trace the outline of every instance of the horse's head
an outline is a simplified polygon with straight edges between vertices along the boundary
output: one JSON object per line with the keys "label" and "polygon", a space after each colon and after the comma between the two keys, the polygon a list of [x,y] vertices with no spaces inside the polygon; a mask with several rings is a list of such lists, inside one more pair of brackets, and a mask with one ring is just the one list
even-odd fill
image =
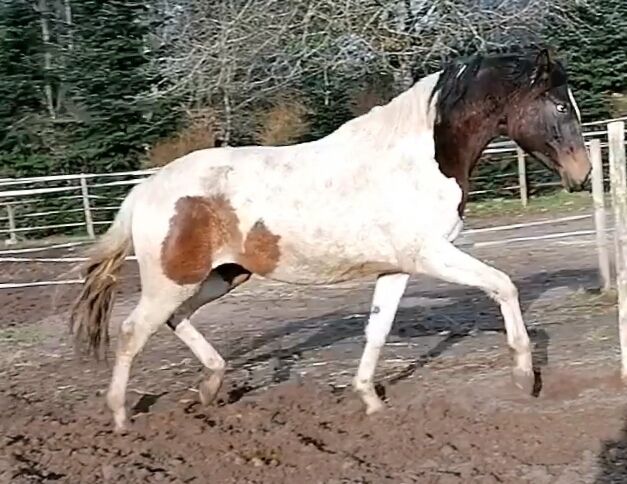
{"label": "horse's head", "polygon": [[580,114],[572,93],[567,84],[567,77],[563,65],[558,61],[551,59],[548,51],[543,50],[537,56],[531,69],[529,78],[520,84],[517,94],[506,110],[501,131],[518,143],[521,148],[541,161],[549,168],[557,172],[561,177],[563,185],[570,191],[581,190],[589,175],[591,168],[581,131]]}

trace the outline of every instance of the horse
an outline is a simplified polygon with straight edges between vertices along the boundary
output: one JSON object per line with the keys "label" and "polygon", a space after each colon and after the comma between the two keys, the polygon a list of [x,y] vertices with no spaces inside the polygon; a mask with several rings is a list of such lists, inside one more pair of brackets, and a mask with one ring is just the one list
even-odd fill
{"label": "horse", "polygon": [[317,140],[286,146],[227,146],[196,151],[176,159],[133,188],[124,200],[110,228],[90,247],[84,282],[70,313],[70,328],[79,349],[100,359],[107,356],[108,325],[115,294],[116,275],[133,248],[140,270],[141,295],[138,303],[120,327],[112,376],[106,398],[117,432],[126,428],[125,394],[132,362],[154,332],[163,325],[169,326],[209,371],[198,386],[201,403],[212,403],[224,380],[226,361],[189,321],[198,308],[229,293],[254,275],[285,283],[314,285],[329,284],[369,277],[376,281],[365,332],[365,346],[352,384],[369,415],[384,407],[373,385],[376,366],[410,275],[429,275],[453,283],[481,289],[500,305],[508,344],[513,351],[513,384],[530,393],[534,379],[530,342],[520,308],[517,290],[509,276],[464,252],[453,244],[462,228],[470,175],[486,145],[495,138],[504,134],[560,175],[566,190],[583,190],[591,169],[581,132],[580,114],[568,82],[564,64],[546,51],[536,49],[515,53],[477,55],[448,63],[439,71],[426,76],[387,103],[345,123],[330,134]]}

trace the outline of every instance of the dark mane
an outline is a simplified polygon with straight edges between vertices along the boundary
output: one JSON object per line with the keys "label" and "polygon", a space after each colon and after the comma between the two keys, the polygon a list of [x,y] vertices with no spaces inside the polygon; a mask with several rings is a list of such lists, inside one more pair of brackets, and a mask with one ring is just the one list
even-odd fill
{"label": "dark mane", "polygon": [[[436,108],[439,114],[450,113],[460,100],[464,99],[471,87],[476,86],[477,76],[482,69],[491,68],[496,72],[501,85],[506,83],[514,87],[514,89],[530,86],[535,74],[539,49],[529,49],[524,51],[492,54],[480,54],[454,60],[445,65],[430,96],[429,102],[438,93]],[[553,88],[567,83],[567,77],[565,69],[561,62],[553,60],[549,83]]]}

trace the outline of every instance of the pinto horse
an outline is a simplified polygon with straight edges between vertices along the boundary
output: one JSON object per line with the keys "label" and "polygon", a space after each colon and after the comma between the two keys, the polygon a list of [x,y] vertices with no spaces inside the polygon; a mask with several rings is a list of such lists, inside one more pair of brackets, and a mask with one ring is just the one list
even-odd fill
{"label": "pinto horse", "polygon": [[342,125],[335,132],[316,141],[283,147],[224,147],[196,151],[175,160],[134,188],[126,197],[112,226],[92,248],[82,290],[72,309],[70,326],[78,343],[97,357],[105,356],[116,273],[134,247],[141,275],[141,300],[120,327],[114,368],[107,398],[118,431],[126,425],[125,396],[132,361],[157,329],[166,323],[211,373],[198,388],[201,401],[208,405],[222,386],[226,361],[189,321],[196,310],[239,286],[254,274],[278,281],[297,284],[329,284],[364,277],[377,278],[366,331],[366,343],[353,384],[370,414],[383,406],[372,385],[375,368],[410,275],[426,274],[454,283],[480,288],[501,305],[509,345],[514,353],[513,382],[527,392],[534,386],[530,344],[514,284],[508,276],[465,253],[451,243],[461,231],[470,175],[485,146],[498,135],[506,135],[561,175],[565,188],[581,190],[591,169],[582,137],[578,110],[568,84],[564,66],[544,50],[470,58],[452,63],[439,72],[427,76],[388,103]]}

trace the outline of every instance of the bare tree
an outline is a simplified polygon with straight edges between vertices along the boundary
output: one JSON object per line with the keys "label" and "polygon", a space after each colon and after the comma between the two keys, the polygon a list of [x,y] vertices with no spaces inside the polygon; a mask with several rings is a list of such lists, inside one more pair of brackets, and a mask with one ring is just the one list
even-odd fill
{"label": "bare tree", "polygon": [[359,39],[364,48],[370,52],[394,74],[399,88],[404,90],[412,80],[411,71],[417,68],[423,71],[434,70],[445,59],[465,54],[471,51],[480,51],[519,44],[527,44],[539,41],[541,33],[549,23],[558,22],[566,27],[573,27],[577,22],[566,13],[573,0],[405,0],[401,1],[367,0],[351,0],[341,3],[343,11],[334,18],[342,22],[340,30]]}
{"label": "bare tree", "polygon": [[44,53],[43,57],[44,61],[44,72],[45,76],[44,87],[44,94],[46,106],[51,119],[56,119],[56,111],[53,99],[53,90],[50,78],[50,74],[52,70],[51,38],[50,33],[49,20],[50,14],[46,0],[38,0],[37,8],[40,14],[40,21],[43,45],[44,45]]}
{"label": "bare tree", "polygon": [[287,88],[294,89],[308,76],[320,74],[326,80],[333,76],[357,77],[367,71],[382,70],[393,74],[397,89],[405,89],[412,81],[412,71],[417,68],[423,71],[434,70],[444,58],[464,53],[470,48],[480,50],[536,40],[539,33],[548,22],[572,23],[565,13],[565,7],[574,0],[242,0],[161,0],[155,12],[163,21],[154,38],[167,52],[156,61],[164,80],[151,95],[158,96],[183,95],[191,104],[212,106],[221,115],[225,141],[229,142],[235,123],[241,127],[247,123],[251,107]]}
{"label": "bare tree", "polygon": [[[233,118],[254,103],[266,99],[280,90],[288,87],[310,70],[320,68],[313,59],[321,53],[326,52],[333,41],[332,34],[319,16],[326,5],[326,0],[315,2],[275,0],[260,0],[207,2],[203,0],[190,0],[174,8],[164,2],[169,10],[169,18],[160,32],[159,41],[168,47],[168,53],[157,61],[165,81],[154,94],[159,95],[185,94],[191,103],[211,105],[220,112],[223,118],[224,141],[228,144],[233,128]],[[247,121],[240,118],[238,123]]]}
{"label": "bare tree", "polygon": [[63,115],[66,107],[65,102],[66,87],[53,75],[57,69],[62,69],[67,63],[67,55],[73,48],[72,27],[73,29],[71,0],[37,0],[33,3],[33,7],[40,17],[40,25],[43,48],[44,98],[50,120],[56,120]]}

